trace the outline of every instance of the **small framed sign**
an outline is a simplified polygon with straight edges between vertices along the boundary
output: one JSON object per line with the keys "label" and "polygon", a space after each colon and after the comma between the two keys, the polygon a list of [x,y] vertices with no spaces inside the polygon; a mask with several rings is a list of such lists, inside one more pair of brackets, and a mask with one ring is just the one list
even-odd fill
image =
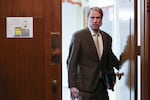
{"label": "small framed sign", "polygon": [[33,17],[7,17],[6,20],[6,37],[9,38],[33,38]]}

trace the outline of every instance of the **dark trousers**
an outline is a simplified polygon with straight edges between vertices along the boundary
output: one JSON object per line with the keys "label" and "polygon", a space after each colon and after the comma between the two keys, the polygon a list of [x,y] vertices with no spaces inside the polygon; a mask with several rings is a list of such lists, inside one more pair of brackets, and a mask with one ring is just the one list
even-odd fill
{"label": "dark trousers", "polygon": [[101,81],[103,80],[100,80],[98,85],[95,91],[91,92],[86,92],[80,91],[79,96],[79,100],[109,100],[109,98],[107,90],[104,86],[103,82]]}

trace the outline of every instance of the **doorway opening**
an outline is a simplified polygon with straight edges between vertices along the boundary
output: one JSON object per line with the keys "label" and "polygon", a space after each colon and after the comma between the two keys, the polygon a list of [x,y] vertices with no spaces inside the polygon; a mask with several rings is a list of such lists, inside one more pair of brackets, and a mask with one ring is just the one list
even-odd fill
{"label": "doorway opening", "polygon": [[[115,92],[113,92],[109,90],[108,89],[109,93],[110,100],[135,100],[135,90],[136,86],[135,85],[135,81],[134,81],[136,77],[135,74],[135,62],[133,56],[134,58],[134,37],[135,33],[134,26],[134,7],[135,5],[134,0],[125,1],[123,0],[66,0],[62,2],[62,100],[71,100],[70,97],[70,91],[68,87],[67,70],[66,60],[68,55],[70,42],[71,40],[72,34],[78,30],[87,27],[86,19],[86,15],[89,8],[95,6],[101,7],[103,9],[104,15],[103,20],[103,24],[101,28],[103,30],[111,35],[113,40],[112,45],[112,49],[115,55],[120,59],[120,56],[122,56],[122,63],[121,68],[118,72],[124,73],[124,76],[119,80],[117,77],[117,82],[115,86]],[[115,70],[116,74],[118,71],[116,70]],[[68,1],[72,1],[73,2],[68,2]]]}

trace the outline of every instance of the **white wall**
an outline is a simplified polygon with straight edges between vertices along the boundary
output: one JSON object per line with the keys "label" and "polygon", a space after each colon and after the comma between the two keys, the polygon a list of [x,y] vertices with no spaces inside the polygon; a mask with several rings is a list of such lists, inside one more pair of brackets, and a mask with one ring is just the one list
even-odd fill
{"label": "white wall", "polygon": [[82,28],[83,28],[83,17],[82,17],[83,15],[81,7],[73,5],[69,3],[66,2],[62,4],[62,34],[63,32],[62,39],[62,100],[70,100],[70,92],[68,88],[68,84],[67,80],[68,82],[67,69],[66,62],[68,54],[69,46],[71,39],[73,33],[78,30]]}

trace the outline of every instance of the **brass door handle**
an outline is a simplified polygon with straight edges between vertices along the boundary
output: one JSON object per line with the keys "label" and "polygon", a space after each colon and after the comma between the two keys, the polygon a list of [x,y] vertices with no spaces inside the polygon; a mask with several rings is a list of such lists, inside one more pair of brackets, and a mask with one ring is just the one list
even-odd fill
{"label": "brass door handle", "polygon": [[56,92],[57,86],[57,80],[55,78],[52,82],[52,91],[55,92]]}

